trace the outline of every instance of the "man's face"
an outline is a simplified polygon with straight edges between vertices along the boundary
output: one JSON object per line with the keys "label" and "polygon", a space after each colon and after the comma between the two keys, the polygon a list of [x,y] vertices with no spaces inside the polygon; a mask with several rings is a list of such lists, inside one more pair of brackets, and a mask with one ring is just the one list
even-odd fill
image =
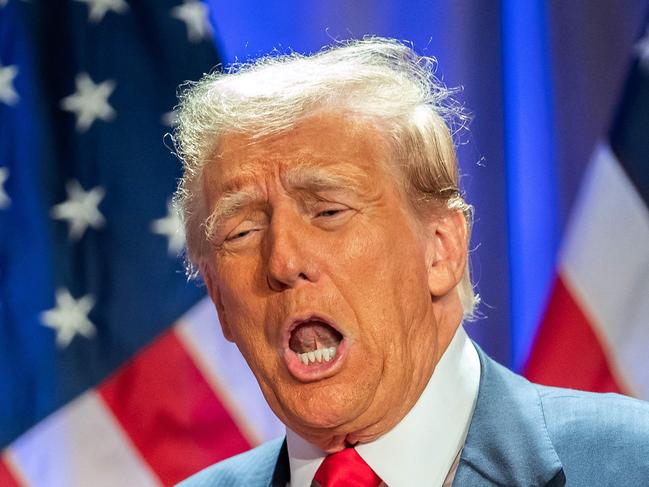
{"label": "man's face", "polygon": [[392,427],[414,405],[462,315],[448,316],[441,303],[449,297],[432,295],[435,285],[449,295],[462,272],[439,272],[438,263],[448,253],[436,219],[422,223],[414,216],[399,188],[397,179],[386,163],[385,143],[369,123],[351,122],[332,114],[310,117],[286,133],[255,141],[239,134],[224,137],[218,149],[218,157],[205,168],[204,186],[206,202],[214,213],[211,237],[213,251],[201,266],[209,292],[217,307],[225,336],[237,344],[260,384],[264,396],[280,419],[297,433],[328,451],[340,449],[344,444],[369,441]]}

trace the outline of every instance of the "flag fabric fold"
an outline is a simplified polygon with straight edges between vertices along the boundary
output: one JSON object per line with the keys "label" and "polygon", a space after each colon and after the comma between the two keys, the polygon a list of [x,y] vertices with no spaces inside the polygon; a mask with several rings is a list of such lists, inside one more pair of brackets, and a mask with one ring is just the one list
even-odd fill
{"label": "flag fabric fold", "polygon": [[554,286],[525,370],[526,377],[545,384],[604,392],[621,392],[649,400],[649,264],[649,24],[643,36],[634,46],[634,62],[609,134],[597,147],[582,182],[582,186],[564,236]]}

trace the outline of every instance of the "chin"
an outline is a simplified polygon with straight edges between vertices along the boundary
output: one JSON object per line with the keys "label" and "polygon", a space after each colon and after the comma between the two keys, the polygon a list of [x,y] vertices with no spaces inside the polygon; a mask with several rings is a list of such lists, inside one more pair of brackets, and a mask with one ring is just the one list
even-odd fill
{"label": "chin", "polygon": [[381,399],[376,396],[381,384],[381,375],[373,372],[377,367],[369,367],[362,371],[357,367],[345,367],[335,375],[322,380],[306,383],[296,380],[289,374],[277,374],[274,381],[259,381],[262,391],[270,407],[286,426],[310,442],[327,451],[343,448],[348,436],[353,433],[358,435],[376,423],[379,418],[372,418],[371,411],[377,408],[376,401]]}
{"label": "chin", "polygon": [[[336,445],[344,444],[346,436],[359,428],[362,415],[368,408],[371,403],[370,397],[336,391],[336,387],[321,388],[316,394],[306,394],[295,397],[286,398],[280,405],[280,412],[276,411],[281,420],[291,429],[309,441],[320,446],[331,443]],[[322,448],[327,451],[332,447]]]}
{"label": "chin", "polygon": [[329,405],[318,405],[318,407],[310,407],[306,404],[295,407],[291,407],[287,413],[287,417],[290,418],[289,423],[299,425],[299,429],[307,429],[313,431],[340,431],[345,425],[354,421],[358,415],[354,408],[346,408],[342,409],[328,406]]}

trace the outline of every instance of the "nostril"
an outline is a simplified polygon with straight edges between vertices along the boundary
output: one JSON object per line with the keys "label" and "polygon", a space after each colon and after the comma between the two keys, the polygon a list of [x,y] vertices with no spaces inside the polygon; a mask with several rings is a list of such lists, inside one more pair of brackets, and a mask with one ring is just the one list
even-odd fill
{"label": "nostril", "polygon": [[274,261],[269,263],[266,270],[266,280],[269,288],[275,291],[281,291],[308,283],[317,281],[319,277],[319,272],[309,263],[304,264],[296,259],[291,259],[290,261],[282,262]]}
{"label": "nostril", "polygon": [[302,272],[298,274],[296,279],[288,280],[279,279],[271,275],[266,275],[266,280],[269,288],[275,291],[283,291],[296,285],[300,281],[310,281],[309,277],[306,273]]}
{"label": "nostril", "polygon": [[271,276],[267,276],[266,278],[269,288],[275,291],[282,291],[288,288],[288,285],[284,283],[279,280],[274,278]]}

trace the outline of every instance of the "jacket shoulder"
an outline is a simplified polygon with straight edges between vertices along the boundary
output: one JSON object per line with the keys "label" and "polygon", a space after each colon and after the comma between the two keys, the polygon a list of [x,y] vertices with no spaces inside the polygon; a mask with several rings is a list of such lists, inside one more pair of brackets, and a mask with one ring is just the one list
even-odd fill
{"label": "jacket shoulder", "polygon": [[583,485],[595,485],[601,483],[602,479],[617,479],[624,482],[619,485],[649,485],[649,403],[617,394],[600,394],[537,385],[549,436],[560,459],[569,485],[571,479],[579,479]]}
{"label": "jacket shoulder", "polygon": [[265,487],[270,484],[284,439],[279,438],[263,444],[253,449],[208,467],[180,483],[177,487],[248,487],[261,486]]}

